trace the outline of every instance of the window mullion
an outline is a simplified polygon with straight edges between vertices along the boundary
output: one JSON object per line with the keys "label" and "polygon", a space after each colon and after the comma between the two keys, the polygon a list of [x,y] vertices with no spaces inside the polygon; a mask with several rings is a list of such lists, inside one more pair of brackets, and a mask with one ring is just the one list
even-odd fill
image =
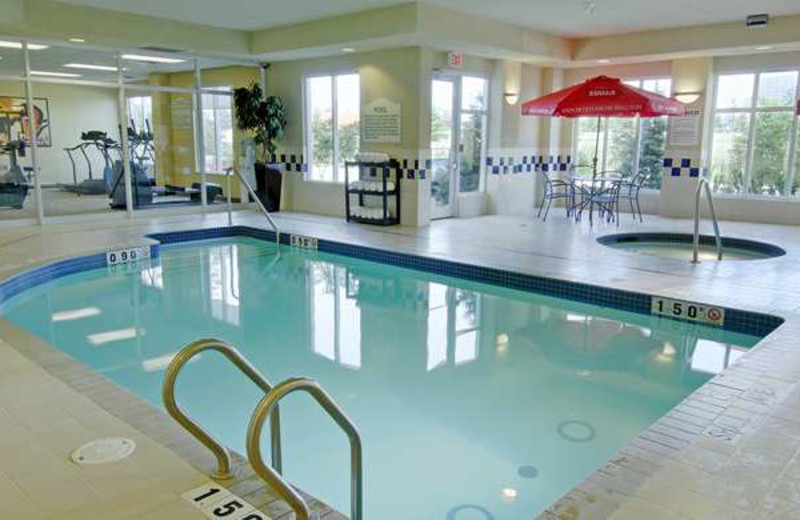
{"label": "window mullion", "polygon": [[332,170],[333,176],[332,182],[338,182],[340,176],[339,173],[339,155],[340,151],[339,146],[338,115],[338,76],[332,76],[332,132],[333,152],[332,156],[333,160]]}

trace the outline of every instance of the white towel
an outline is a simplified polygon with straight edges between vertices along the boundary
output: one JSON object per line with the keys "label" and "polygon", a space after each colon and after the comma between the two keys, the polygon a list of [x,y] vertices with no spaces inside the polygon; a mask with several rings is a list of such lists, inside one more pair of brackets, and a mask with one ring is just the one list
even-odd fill
{"label": "white towel", "polygon": [[389,155],[384,153],[370,152],[361,152],[356,155],[356,161],[363,163],[381,163],[390,161]]}

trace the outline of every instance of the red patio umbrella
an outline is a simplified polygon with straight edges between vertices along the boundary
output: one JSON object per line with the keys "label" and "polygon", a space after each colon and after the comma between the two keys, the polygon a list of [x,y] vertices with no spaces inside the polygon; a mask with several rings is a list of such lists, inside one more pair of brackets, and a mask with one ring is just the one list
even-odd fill
{"label": "red patio umbrella", "polygon": [[577,118],[575,117],[598,117],[598,128],[593,169],[596,174],[599,147],[600,117],[642,117],[679,116],[684,114],[684,105],[675,100],[627,85],[619,79],[606,76],[599,76],[578,84],[529,101],[522,104],[522,115]]}

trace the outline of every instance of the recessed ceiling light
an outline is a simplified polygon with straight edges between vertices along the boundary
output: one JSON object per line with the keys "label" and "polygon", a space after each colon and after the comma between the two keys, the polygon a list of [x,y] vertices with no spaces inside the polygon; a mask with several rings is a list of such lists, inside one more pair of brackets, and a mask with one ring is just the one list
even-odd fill
{"label": "recessed ceiling light", "polygon": [[[21,42],[7,41],[0,41],[0,48],[21,49],[23,46]],[[28,44],[28,50],[41,50],[49,48],[47,45],[35,44]]]}
{"label": "recessed ceiling light", "polygon": [[76,37],[71,37],[73,38],[68,38],[68,41],[74,43],[85,43],[86,41],[85,39]]}
{"label": "recessed ceiling light", "polygon": [[175,58],[170,58],[158,56],[141,55],[133,54],[124,54],[120,57],[126,60],[162,64],[176,64],[183,63],[187,60]]}
{"label": "recessed ceiling light", "polygon": [[108,66],[87,64],[73,63],[69,63],[64,65],[65,68],[83,69],[88,70],[101,71],[116,72],[120,69],[114,66]]}
{"label": "recessed ceiling light", "polygon": [[31,75],[47,77],[77,78],[83,76],[80,74],[59,72],[44,71],[31,71]]}
{"label": "recessed ceiling light", "polygon": [[603,64],[607,64],[611,63],[611,60],[607,59],[600,59],[599,58],[598,63]]}
{"label": "recessed ceiling light", "polygon": [[351,47],[346,47],[341,49],[341,51],[344,53],[353,53],[357,50]]}
{"label": "recessed ceiling light", "polygon": [[772,46],[766,45],[762,45],[764,46],[760,46],[756,47],[756,50],[760,51],[764,51],[771,50],[772,48]]}

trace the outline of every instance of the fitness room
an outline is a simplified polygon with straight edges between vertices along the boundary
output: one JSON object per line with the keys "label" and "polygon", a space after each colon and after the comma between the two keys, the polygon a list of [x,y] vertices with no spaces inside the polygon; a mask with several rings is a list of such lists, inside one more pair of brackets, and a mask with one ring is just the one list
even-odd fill
{"label": "fitness room", "polygon": [[[124,215],[127,207],[123,146],[130,160],[132,210],[160,208],[192,213],[199,211],[202,200],[195,150],[198,144],[197,115],[202,109],[204,170],[208,173],[206,204],[212,205],[225,202],[224,181],[215,182],[215,175],[221,177],[234,164],[235,142],[232,108],[232,89],[258,79],[258,69],[251,64],[237,65],[223,60],[171,57],[156,53],[124,54],[90,47],[78,41],[61,44],[30,43],[28,47],[30,77],[28,85],[36,121],[36,143],[43,218],[85,214]],[[0,220],[36,218],[36,183],[33,178],[33,144],[28,137],[28,104],[25,75],[26,65],[21,42],[0,42],[0,170],[3,174],[0,186]],[[201,103],[194,102],[194,91],[204,80]]]}

